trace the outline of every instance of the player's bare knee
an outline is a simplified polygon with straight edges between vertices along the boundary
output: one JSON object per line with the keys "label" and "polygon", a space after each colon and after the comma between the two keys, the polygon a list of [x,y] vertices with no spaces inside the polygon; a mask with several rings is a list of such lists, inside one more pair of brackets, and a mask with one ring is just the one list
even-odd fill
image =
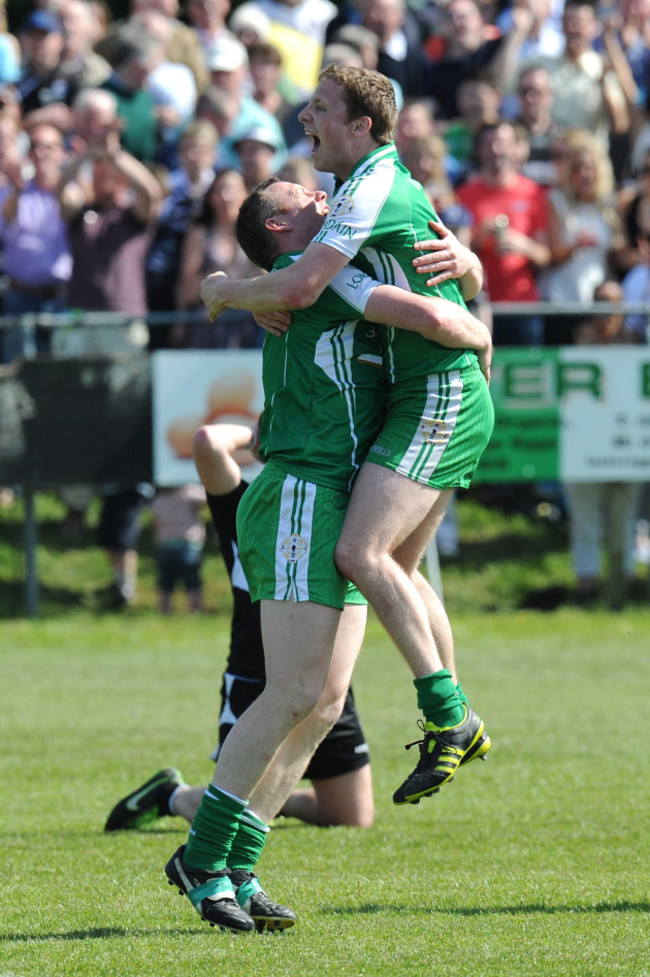
{"label": "player's bare knee", "polygon": [[358,579],[363,573],[365,568],[368,564],[369,554],[352,539],[345,538],[341,538],[338,542],[335,549],[335,561],[337,568],[341,574],[356,584]]}
{"label": "player's bare knee", "polygon": [[316,711],[320,701],[322,690],[312,686],[298,684],[284,689],[283,704],[285,709],[290,717],[294,726],[301,722]]}

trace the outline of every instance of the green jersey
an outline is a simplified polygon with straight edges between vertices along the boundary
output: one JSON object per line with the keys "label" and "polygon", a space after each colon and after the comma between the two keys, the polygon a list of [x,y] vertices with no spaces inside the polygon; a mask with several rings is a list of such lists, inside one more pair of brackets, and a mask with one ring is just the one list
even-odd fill
{"label": "green jersey", "polygon": [[[260,456],[288,473],[312,483],[350,492],[354,478],[382,424],[385,391],[380,340],[377,326],[361,321],[368,297],[378,283],[358,269],[347,266],[328,286],[315,304],[304,310],[294,312],[291,327],[282,336],[266,335],[263,350],[264,409],[260,425]],[[281,255],[273,270],[288,266],[300,256]]]}
{"label": "green jersey", "polygon": [[[417,255],[414,244],[433,235],[427,223],[436,215],[421,185],[412,178],[399,159],[393,143],[372,151],[358,163],[350,176],[338,189],[322,229],[314,239],[343,253],[381,282],[396,285],[413,292],[444,297],[465,308],[457,280],[450,280],[434,288],[426,287],[426,276],[418,275],[411,262]],[[384,351],[384,367],[389,385],[471,365],[476,362],[476,354],[467,350],[452,350],[412,332],[380,326]]]}

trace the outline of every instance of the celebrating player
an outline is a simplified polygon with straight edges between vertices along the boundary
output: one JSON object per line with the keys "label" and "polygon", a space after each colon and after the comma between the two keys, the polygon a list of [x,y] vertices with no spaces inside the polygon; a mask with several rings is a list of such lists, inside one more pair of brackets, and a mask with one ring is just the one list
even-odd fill
{"label": "celebrating player", "polygon": [[[476,357],[462,350],[446,350],[413,333],[388,328],[381,337],[388,390],[386,421],[355,484],[336,554],[338,566],[365,594],[411,668],[425,725],[418,765],[392,796],[396,804],[415,803],[452,779],[460,764],[486,753],[491,744],[481,718],[473,712],[457,680],[452,631],[444,606],[418,569],[427,545],[443,517],[453,488],[467,487],[494,425],[492,404]],[[321,73],[319,85],[299,118],[313,141],[312,158],[317,169],[335,172],[339,186],[326,221],[298,262],[270,277],[238,282],[213,275],[204,281],[201,292],[212,316],[230,305],[257,313],[306,307],[352,258],[380,279],[422,293],[428,290],[412,261],[413,247],[426,236],[433,212],[424,192],[399,161],[392,139],[397,114],[392,85],[383,75],[367,70],[330,65]],[[475,258],[462,270],[443,254],[433,258],[435,294],[445,296],[461,308],[480,288],[482,274]]]}
{"label": "celebrating player", "polygon": [[[332,702],[341,702],[350,680],[360,641],[350,639],[366,616],[361,598],[335,568],[334,553],[355,477],[382,423],[384,390],[376,320],[398,327],[423,330],[431,340],[464,349],[490,350],[489,331],[465,309],[441,298],[424,297],[374,281],[352,266],[341,271],[311,309],[296,314],[290,331],[280,336],[267,335],[262,356],[265,404],[260,431],[260,453],[267,465],[245,494],[239,506],[237,525],[241,559],[253,600],[260,601],[266,676],[266,688],[239,719],[222,746],[213,778],[193,821],[188,842],[173,855],[166,867],[167,876],[189,899],[204,919],[228,929],[289,927],[296,921],[294,912],[269,901],[253,873],[268,834],[268,822],[281,807],[332,721]],[[290,184],[269,181],[253,192],[243,206],[237,223],[238,240],[255,263],[267,269],[291,265],[323,223],[328,211],[325,194]],[[242,885],[232,871],[250,873]]]}

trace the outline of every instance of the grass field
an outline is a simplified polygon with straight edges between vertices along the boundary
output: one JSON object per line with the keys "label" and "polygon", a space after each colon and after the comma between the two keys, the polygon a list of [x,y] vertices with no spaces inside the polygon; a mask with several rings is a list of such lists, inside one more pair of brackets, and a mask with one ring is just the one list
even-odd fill
{"label": "grass field", "polygon": [[[123,616],[98,615],[84,607],[84,595],[105,571],[90,543],[78,550],[56,545],[59,511],[49,500],[43,501],[39,562],[44,580],[41,617],[28,621],[5,605],[0,630],[3,896],[0,906],[0,977],[244,975],[254,977],[442,974],[446,977],[597,977],[650,975],[649,818],[650,762],[646,753],[650,614],[639,604],[616,614],[567,606],[552,614],[516,610],[500,597],[512,579],[522,591],[546,579],[569,579],[562,533],[509,518],[509,541],[498,519],[472,510],[462,559],[444,573],[464,686],[487,722],[494,744],[488,763],[473,763],[436,797],[408,809],[393,807],[390,794],[415,762],[401,745],[416,738],[414,695],[405,667],[375,621],[371,622],[354,685],[371,750],[378,817],[372,830],[311,828],[292,821],[278,822],[259,866],[268,893],[299,911],[299,925],[285,936],[237,937],[212,931],[165,882],[161,867],[186,835],[186,823],[169,818],[142,832],[104,835],[103,822],[115,800],[162,766],[177,765],[188,780],[201,783],[212,775],[208,757],[216,736],[215,703],[227,644],[228,596],[216,555],[210,565],[209,613],[195,619],[179,614],[164,620],[156,613],[148,551],[144,546],[140,602]],[[19,519],[15,512],[0,519],[5,601],[20,597]]]}
{"label": "grass field", "polygon": [[[572,576],[569,562],[566,524],[531,517],[536,501],[522,492],[519,511],[503,513],[497,508],[483,504],[474,496],[463,495],[457,506],[462,542],[459,556],[444,566],[445,599],[455,612],[510,610],[518,607],[532,592],[549,584],[571,586]],[[95,531],[99,506],[94,504],[88,516],[86,527],[80,539],[71,545],[62,534],[63,505],[55,495],[38,492],[36,496],[37,546],[36,561],[39,579],[39,615],[46,617],[70,617],[75,611],[93,609],[92,590],[109,582],[106,557],[96,546]],[[9,508],[0,508],[0,620],[25,616],[25,594],[24,511],[21,499]],[[139,594],[135,612],[156,608],[154,550],[149,518],[146,514],[140,545]],[[213,543],[209,541],[205,555],[206,607],[210,612],[229,608],[229,594],[220,559]],[[180,593],[177,597],[179,610],[183,605]]]}

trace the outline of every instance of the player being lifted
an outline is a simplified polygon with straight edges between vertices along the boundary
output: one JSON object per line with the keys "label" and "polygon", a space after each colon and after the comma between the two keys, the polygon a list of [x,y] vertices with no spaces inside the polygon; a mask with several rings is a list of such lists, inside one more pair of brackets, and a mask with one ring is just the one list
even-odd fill
{"label": "player being lifted", "polygon": [[[491,745],[482,720],[470,707],[457,678],[451,626],[442,603],[418,569],[427,546],[443,516],[453,488],[467,487],[493,427],[493,408],[475,353],[441,347],[416,333],[389,328],[382,333],[384,371],[388,387],[386,419],[355,484],[336,553],[338,569],[360,587],[412,670],[425,728],[417,767],[394,793],[395,804],[415,803],[451,779],[461,763],[486,753]],[[392,84],[384,76],[369,70],[330,65],[321,73],[319,85],[299,118],[313,141],[312,157],[317,170],[334,172],[338,188],[324,224],[299,260],[273,276],[243,281],[212,275],[203,282],[202,295],[212,317],[230,305],[260,313],[304,308],[314,302],[328,283],[352,259],[379,279],[416,292],[444,296],[464,308],[463,298],[474,298],[482,283],[482,271],[475,257],[463,266],[444,257],[433,263],[434,277],[426,283],[413,265],[413,248],[426,237],[433,212],[425,193],[400,163],[392,138],[397,115]]]}
{"label": "player being lifted", "polygon": [[[240,555],[253,600],[260,601],[266,672],[266,688],[234,725],[220,752],[214,776],[193,821],[188,842],[173,855],[166,867],[167,878],[186,894],[204,920],[230,929],[283,928],[294,924],[296,913],[269,900],[253,873],[268,834],[268,823],[296,783],[315,748],[333,722],[331,703],[342,697],[349,682],[359,643],[350,641],[350,630],[358,626],[359,598],[336,569],[334,555],[354,479],[381,426],[385,393],[376,320],[397,327],[423,330],[430,340],[465,350],[482,350],[489,363],[490,333],[465,309],[442,298],[426,297],[374,282],[356,268],[343,268],[310,309],[296,313],[291,329],[281,336],[266,336],[263,354],[265,404],[261,426],[261,454],[267,465],[240,502],[237,525]],[[255,190],[243,205],[237,224],[237,237],[253,262],[264,268],[290,266],[320,228],[328,212],[326,196],[292,184],[272,182]],[[264,280],[270,285],[279,270]],[[358,322],[363,314],[372,322]]]}

